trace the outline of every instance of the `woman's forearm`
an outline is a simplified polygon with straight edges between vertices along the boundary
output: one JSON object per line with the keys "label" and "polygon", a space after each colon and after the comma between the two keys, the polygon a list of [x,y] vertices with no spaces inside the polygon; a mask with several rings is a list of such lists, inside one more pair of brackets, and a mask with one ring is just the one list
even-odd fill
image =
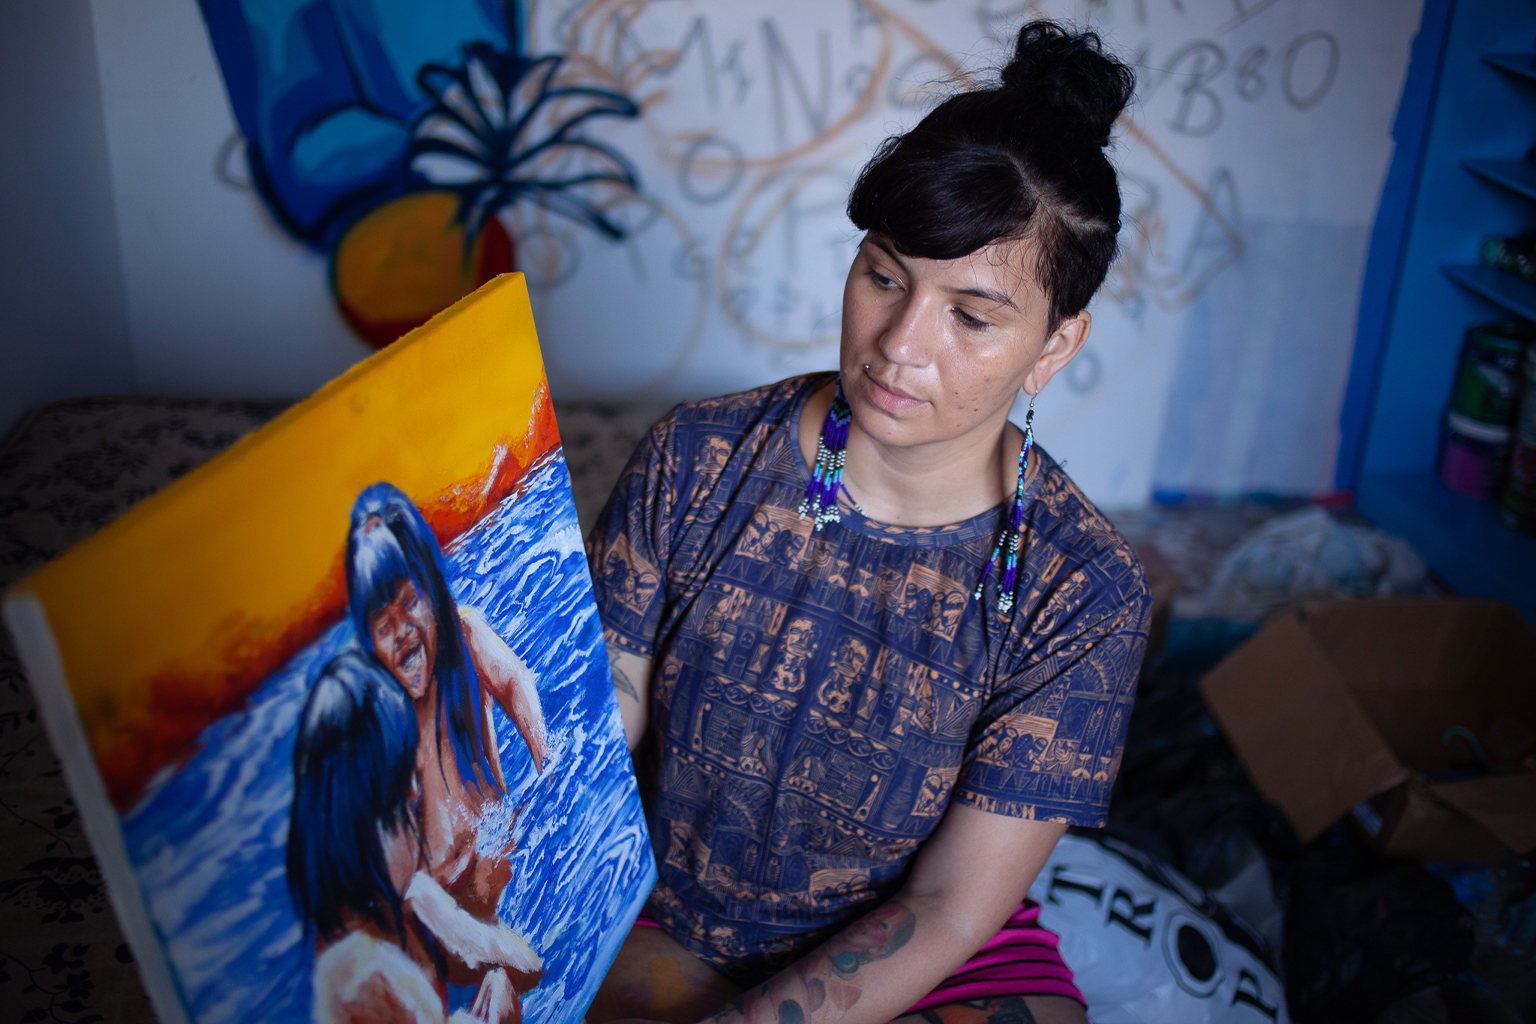
{"label": "woman's forearm", "polygon": [[447,953],[473,970],[491,967],[504,967],[525,975],[536,976],[542,972],[542,960],[521,937],[501,923],[490,924],[478,920],[466,911],[425,871],[417,871],[403,895],[406,907],[439,942]]}
{"label": "woman's forearm", "polygon": [[898,1016],[960,966],[985,940],[985,936],[945,913],[941,899],[903,895],[881,906],[790,967],[738,997],[707,1019],[710,1024],[882,1024]]}
{"label": "woman's forearm", "polygon": [[548,747],[547,728],[535,679],[526,665],[494,630],[479,610],[467,605],[460,605],[459,611],[471,657],[483,687],[510,717],[527,744],[537,770],[542,772]]}

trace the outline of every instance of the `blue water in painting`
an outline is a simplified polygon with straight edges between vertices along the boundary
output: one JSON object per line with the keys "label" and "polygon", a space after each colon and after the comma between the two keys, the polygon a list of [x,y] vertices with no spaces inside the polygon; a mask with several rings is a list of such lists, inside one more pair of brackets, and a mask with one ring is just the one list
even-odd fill
{"label": "blue water in painting", "polygon": [[[517,806],[513,876],[500,905],[501,916],[543,956],[547,974],[524,999],[525,1022],[577,1021],[654,879],[653,861],[616,706],[563,457],[558,454],[528,475],[523,487],[447,550],[451,588],[457,601],[477,607],[535,674],[548,726],[551,756],[539,775],[519,734],[498,706],[494,711],[509,793],[492,822],[510,820]],[[122,823],[128,852],[192,1018],[197,1023],[309,1020],[313,951],[295,915],[284,877],[294,731],[312,673],[355,638],[345,620],[332,627],[260,687],[241,710],[210,725],[199,738],[198,753],[158,786]],[[473,989],[454,989],[453,1009],[468,1001]]]}

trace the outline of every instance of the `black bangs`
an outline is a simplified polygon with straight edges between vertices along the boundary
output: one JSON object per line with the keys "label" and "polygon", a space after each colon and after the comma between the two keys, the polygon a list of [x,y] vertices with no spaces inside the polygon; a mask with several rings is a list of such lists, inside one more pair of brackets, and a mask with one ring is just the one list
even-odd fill
{"label": "black bangs", "polygon": [[961,258],[994,242],[1022,234],[1033,217],[1038,202],[1014,159],[1005,153],[981,147],[955,151],[908,137],[888,141],[865,169],[849,197],[848,212],[851,221],[861,229],[888,235],[902,254],[937,260]]}

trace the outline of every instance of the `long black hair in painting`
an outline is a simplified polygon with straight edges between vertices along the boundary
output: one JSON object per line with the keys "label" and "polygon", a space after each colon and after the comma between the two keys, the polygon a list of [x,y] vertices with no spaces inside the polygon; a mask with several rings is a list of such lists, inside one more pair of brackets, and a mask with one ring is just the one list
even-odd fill
{"label": "long black hair in painting", "polygon": [[445,745],[451,746],[461,778],[478,793],[500,790],[486,747],[481,715],[480,687],[455,604],[446,584],[446,567],[441,548],[424,517],[406,495],[393,485],[383,481],[366,487],[354,502],[346,552],[349,614],[364,649],[374,652],[368,620],[396,598],[403,583],[412,582],[431,607],[436,625],[437,647],[432,676],[438,691],[437,739],[439,760]]}
{"label": "long black hair in painting", "polygon": [[907,134],[887,139],[861,173],[848,200],[848,217],[859,229],[888,235],[900,253],[922,258],[955,260],[997,241],[1030,240],[1036,245],[1036,275],[1051,302],[1051,328],[1084,308],[1103,281],[1116,254],[1121,205],[1116,173],[1104,154],[1113,124],[1134,93],[1135,77],[1130,67],[1103,51],[1099,37],[1091,32],[1073,34],[1048,21],[1033,21],[1020,28],[1013,57],[996,87],[964,92],[946,99]]}
{"label": "long black hair in painting", "polygon": [[344,931],[343,910],[348,910],[399,936],[402,947],[406,943],[402,898],[390,877],[380,831],[420,833],[410,803],[418,740],[416,715],[409,698],[381,666],[359,651],[350,650],[328,661],[313,684],[301,714],[293,757],[294,787],[286,855],[288,886],[301,919],[324,939],[333,939]]}

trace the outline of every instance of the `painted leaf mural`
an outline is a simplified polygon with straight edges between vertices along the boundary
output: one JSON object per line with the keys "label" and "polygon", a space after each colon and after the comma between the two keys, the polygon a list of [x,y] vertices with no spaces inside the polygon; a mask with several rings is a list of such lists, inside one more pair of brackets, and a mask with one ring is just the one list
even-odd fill
{"label": "painted leaf mural", "polygon": [[636,118],[640,109],[614,82],[581,81],[560,54],[524,54],[520,3],[481,0],[201,0],[201,7],[241,132],[254,183],[268,208],[291,235],[331,256],[331,283],[338,307],[355,332],[375,345],[386,345],[492,277],[517,267],[516,243],[497,215],[519,201],[529,202],[614,240],[627,231],[611,210],[639,190],[635,168],[616,148],[583,136],[581,128],[595,117]]}

